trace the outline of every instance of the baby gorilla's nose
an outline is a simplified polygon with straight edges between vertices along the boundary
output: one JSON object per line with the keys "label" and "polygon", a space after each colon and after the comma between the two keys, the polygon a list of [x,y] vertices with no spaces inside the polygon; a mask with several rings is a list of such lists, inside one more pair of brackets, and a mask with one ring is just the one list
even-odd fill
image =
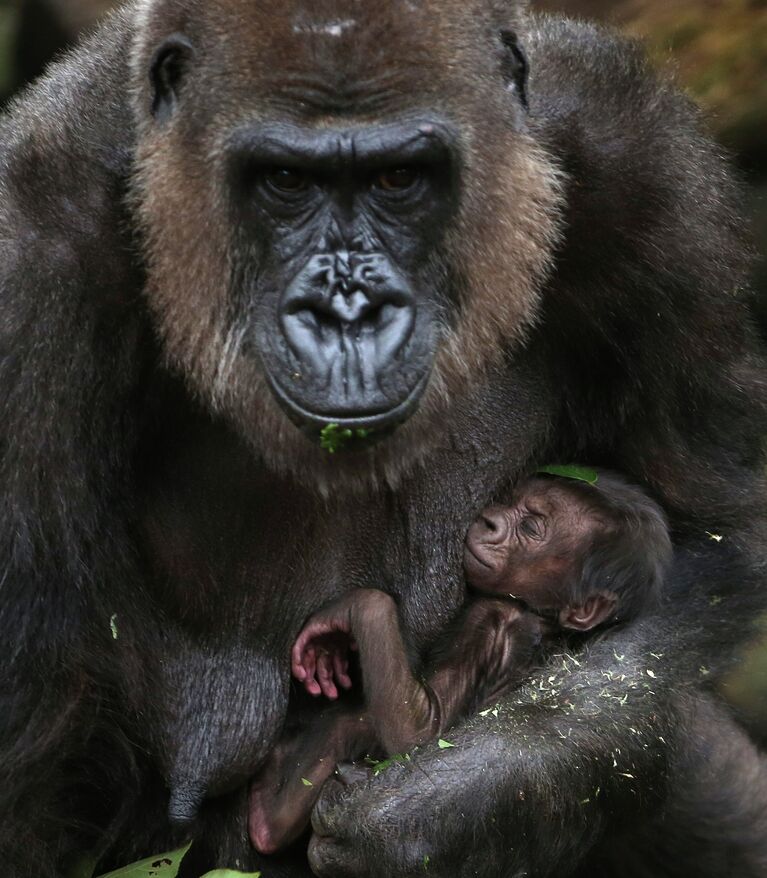
{"label": "baby gorilla's nose", "polygon": [[493,545],[499,545],[505,542],[509,535],[510,526],[508,517],[500,507],[489,507],[482,512],[476,523],[475,535],[483,543]]}

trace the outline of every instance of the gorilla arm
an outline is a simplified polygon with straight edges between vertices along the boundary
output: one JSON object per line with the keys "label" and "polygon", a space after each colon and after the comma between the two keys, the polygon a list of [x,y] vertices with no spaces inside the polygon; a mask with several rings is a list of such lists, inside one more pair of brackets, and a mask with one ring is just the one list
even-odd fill
{"label": "gorilla arm", "polygon": [[[135,374],[131,359],[138,332],[130,304],[142,284],[132,255],[122,201],[131,153],[129,114],[118,85],[127,75],[124,62],[128,23],[118,15],[76,54],[64,59],[3,117],[0,133],[0,410],[0,642],[4,658],[0,677],[0,857],[8,874],[60,875],[53,859],[80,856],[92,840],[73,842],[67,830],[86,825],[73,802],[91,784],[99,785],[98,742],[113,734],[97,716],[112,662],[94,663],[88,657],[122,650],[110,634],[109,616],[118,613],[125,634],[119,583],[126,554],[119,545],[116,485],[130,428],[113,414],[129,399]],[[113,597],[102,605],[94,593],[94,583],[113,585]],[[107,746],[115,772],[123,746],[115,736]],[[111,813],[112,803],[103,802],[103,813]],[[56,810],[66,800],[66,817]]]}
{"label": "gorilla arm", "polygon": [[[675,812],[675,858],[694,844],[685,834],[684,817],[691,837],[698,831],[693,814],[685,809],[691,787],[710,754],[691,729],[700,704],[687,686],[680,691],[679,680],[700,677],[701,669],[691,667],[692,630],[681,634],[674,622],[658,616],[596,642],[575,656],[558,655],[528,683],[503,701],[496,710],[472,718],[445,735],[453,747],[443,750],[432,744],[369,780],[348,787],[336,780],[326,786],[314,814],[310,861],[316,874],[335,878],[416,874],[425,870],[435,876],[565,875],[586,858],[596,843],[619,833],[624,824],[635,832],[666,804]],[[753,768],[759,763],[754,750],[744,742],[744,779],[725,772],[719,780],[722,791],[743,783],[765,787]],[[719,717],[721,736],[731,734],[725,718]],[[759,875],[743,866],[740,875]]]}

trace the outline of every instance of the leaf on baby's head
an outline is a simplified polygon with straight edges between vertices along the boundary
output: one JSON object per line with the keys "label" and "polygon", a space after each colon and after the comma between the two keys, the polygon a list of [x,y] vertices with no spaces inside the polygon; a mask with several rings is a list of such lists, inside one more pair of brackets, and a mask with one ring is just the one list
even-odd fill
{"label": "leaf on baby's head", "polygon": [[545,474],[582,481],[595,486],[599,479],[597,471],[591,468],[575,465],[551,465],[540,467],[536,472],[540,474]]}

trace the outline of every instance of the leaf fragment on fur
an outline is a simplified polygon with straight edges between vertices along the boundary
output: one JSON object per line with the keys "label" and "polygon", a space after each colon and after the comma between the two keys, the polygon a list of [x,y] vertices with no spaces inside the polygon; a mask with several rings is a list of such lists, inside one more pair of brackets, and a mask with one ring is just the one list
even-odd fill
{"label": "leaf fragment on fur", "polygon": [[320,432],[320,444],[321,448],[330,454],[334,454],[344,449],[353,440],[363,441],[370,436],[371,431],[367,429],[361,428],[353,430],[348,428],[342,428],[338,423],[329,423]]}

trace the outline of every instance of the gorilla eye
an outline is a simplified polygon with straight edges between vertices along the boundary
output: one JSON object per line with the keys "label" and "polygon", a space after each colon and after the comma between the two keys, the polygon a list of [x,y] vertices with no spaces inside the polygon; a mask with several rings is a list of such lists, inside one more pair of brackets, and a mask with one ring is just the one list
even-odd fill
{"label": "gorilla eye", "polygon": [[307,176],[299,171],[286,168],[282,168],[271,171],[265,175],[265,179],[269,186],[278,191],[288,193],[294,193],[303,191],[309,187],[309,180]]}
{"label": "gorilla eye", "polygon": [[375,180],[375,186],[380,189],[393,192],[407,189],[414,185],[419,179],[419,173],[413,168],[402,167],[389,170],[383,172],[378,175]]}
{"label": "gorilla eye", "polygon": [[525,516],[520,520],[519,527],[520,533],[525,536],[538,541],[543,540],[545,536],[545,528],[542,520],[535,516]]}

